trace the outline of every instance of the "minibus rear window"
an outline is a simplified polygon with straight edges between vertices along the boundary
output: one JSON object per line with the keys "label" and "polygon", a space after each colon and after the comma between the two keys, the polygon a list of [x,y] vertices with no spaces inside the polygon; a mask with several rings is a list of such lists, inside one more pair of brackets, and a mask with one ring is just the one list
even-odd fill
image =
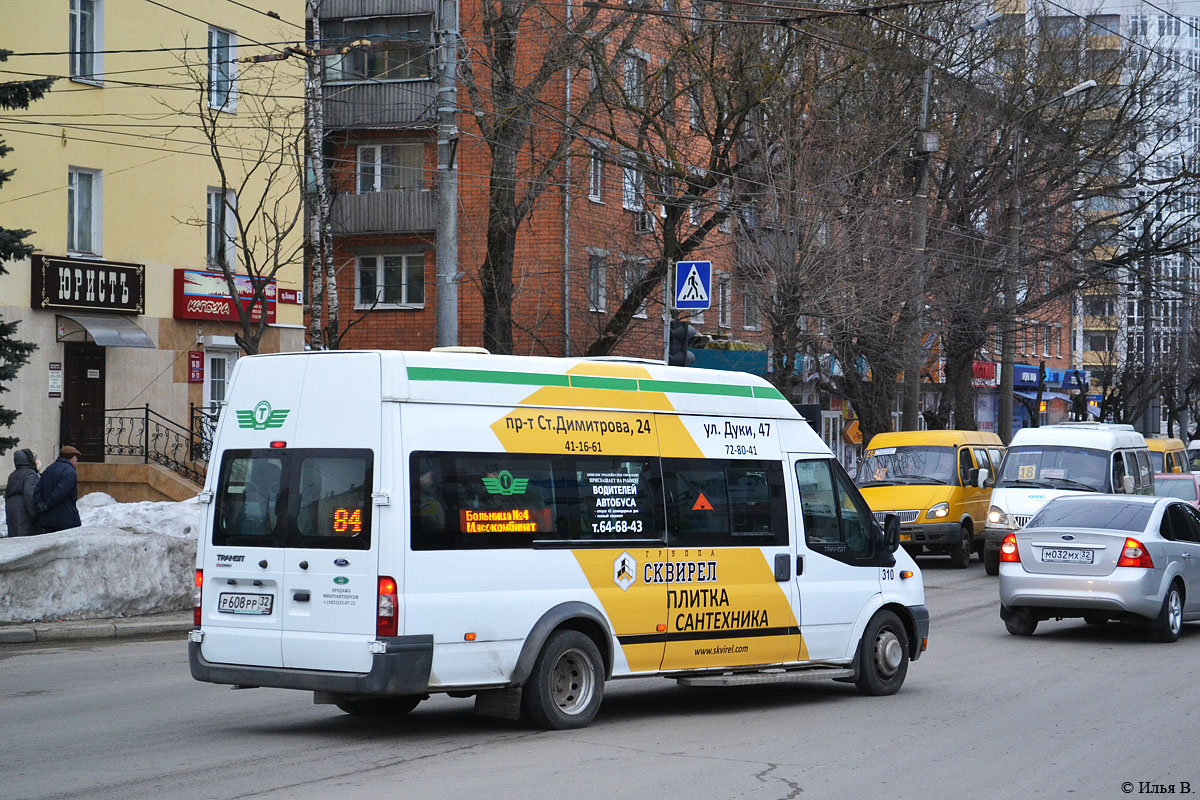
{"label": "minibus rear window", "polygon": [[222,459],[216,492],[212,541],[217,546],[290,547],[341,549],[370,549],[371,536],[371,495],[373,483],[373,455],[371,450],[299,448],[290,450],[267,449],[226,451]]}

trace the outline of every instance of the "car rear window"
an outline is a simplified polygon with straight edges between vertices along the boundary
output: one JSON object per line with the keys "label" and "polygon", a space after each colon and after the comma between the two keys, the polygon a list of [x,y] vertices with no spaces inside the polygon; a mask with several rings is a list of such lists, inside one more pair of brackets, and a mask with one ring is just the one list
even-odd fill
{"label": "car rear window", "polygon": [[1181,477],[1155,476],[1155,492],[1156,496],[1171,497],[1193,502],[1198,499],[1196,482],[1191,476]]}
{"label": "car rear window", "polygon": [[1026,528],[1070,527],[1075,528],[1096,528],[1135,532],[1143,531],[1155,507],[1148,503],[1136,503],[1113,497],[1084,496],[1059,498],[1051,501],[1035,515]]}

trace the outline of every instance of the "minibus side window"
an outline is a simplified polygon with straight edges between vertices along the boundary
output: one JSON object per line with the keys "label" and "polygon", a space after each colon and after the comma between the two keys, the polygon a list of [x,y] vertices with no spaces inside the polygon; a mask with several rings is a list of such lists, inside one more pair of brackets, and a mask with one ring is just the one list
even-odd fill
{"label": "minibus side window", "polygon": [[1124,493],[1123,483],[1122,479],[1126,473],[1126,471],[1123,453],[1119,451],[1113,453],[1112,458],[1112,489],[1114,493]]}
{"label": "minibus side window", "polygon": [[972,457],[969,449],[964,447],[959,450],[959,483],[963,486],[970,486],[970,474],[973,467]]}
{"label": "minibus side window", "polygon": [[529,548],[536,539],[559,539],[566,527],[557,501],[556,486],[562,486],[561,461],[551,456],[495,453],[414,452],[410,458],[410,480],[412,548],[418,550],[507,548]]}
{"label": "minibus side window", "polygon": [[671,544],[677,546],[745,546],[786,545],[789,541],[781,463],[777,462],[710,459],[663,459],[663,475]]}
{"label": "minibus side window", "polygon": [[280,518],[285,515],[286,495],[283,488],[284,468],[283,459],[269,451],[238,450],[225,452],[222,462],[216,494],[215,520],[213,531],[213,544],[219,546],[235,545],[269,547],[280,546],[278,536]]}
{"label": "minibus side window", "polygon": [[1149,488],[1153,486],[1153,470],[1151,466],[1148,452],[1144,450],[1137,450],[1135,456],[1138,462],[1139,472],[1141,479],[1141,486],[1144,488]]}
{"label": "minibus side window", "polygon": [[561,472],[566,483],[558,487],[559,512],[567,520],[563,538],[572,543],[595,541],[600,543],[616,540],[650,540],[662,543],[663,534],[662,482],[658,459],[633,457],[619,458],[590,456],[578,457],[563,456],[561,460],[567,465]]}
{"label": "minibus side window", "polygon": [[846,563],[860,563],[873,556],[872,521],[870,512],[845,473],[839,469],[834,469],[828,460],[803,460],[796,463],[797,482],[806,540],[810,549]]}

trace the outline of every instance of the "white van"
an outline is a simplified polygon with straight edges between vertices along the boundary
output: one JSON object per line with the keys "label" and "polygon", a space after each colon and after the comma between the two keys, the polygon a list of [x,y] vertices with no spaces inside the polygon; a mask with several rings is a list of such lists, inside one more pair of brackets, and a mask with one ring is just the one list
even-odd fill
{"label": "white van", "polygon": [[1005,535],[1024,526],[1048,500],[1062,495],[1084,492],[1154,494],[1153,473],[1149,451],[1144,438],[1131,425],[1090,422],[1073,422],[1032,428],[1022,428],[1015,434],[1007,451],[993,491],[985,529],[984,564],[988,575],[999,573],[999,547]]}
{"label": "white van", "polygon": [[751,375],[614,360],[556,359],[439,352],[340,351],[252,356],[238,360],[218,429],[203,499],[209,508],[197,552],[195,622],[188,647],[192,674],[198,680],[239,686],[309,689],[318,703],[333,703],[349,713],[400,715],[434,692],[476,697],[476,711],[552,728],[582,727],[596,715],[606,679],[660,675],[696,686],[824,677],[852,681],[866,694],[893,694],[927,644],[928,622],[920,570],[898,545],[899,525],[890,519],[882,529],[833,455],[777,390]]}

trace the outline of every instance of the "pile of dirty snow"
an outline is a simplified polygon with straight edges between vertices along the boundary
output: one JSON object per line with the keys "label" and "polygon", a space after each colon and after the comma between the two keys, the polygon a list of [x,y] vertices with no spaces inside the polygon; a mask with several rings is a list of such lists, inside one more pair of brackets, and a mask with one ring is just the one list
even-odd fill
{"label": "pile of dirty snow", "polygon": [[196,501],[119,503],[107,494],[96,492],[77,501],[83,527],[38,536],[7,538],[6,523],[0,518],[0,560],[0,623],[134,616],[189,609],[194,581],[196,535],[203,523],[204,506]]}

